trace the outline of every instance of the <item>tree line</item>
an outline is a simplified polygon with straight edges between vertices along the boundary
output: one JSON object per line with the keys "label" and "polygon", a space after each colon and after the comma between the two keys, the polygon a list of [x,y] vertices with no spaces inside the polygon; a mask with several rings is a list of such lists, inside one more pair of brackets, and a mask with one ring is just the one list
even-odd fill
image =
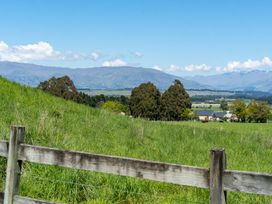
{"label": "tree line", "polygon": [[[127,115],[131,115],[134,117],[139,117],[151,120],[178,121],[194,119],[195,115],[191,109],[192,102],[188,94],[179,80],[175,80],[173,83],[165,92],[161,93],[159,89],[151,82],[141,84],[132,90],[130,98],[123,96],[107,96],[103,95],[91,96],[82,92],[78,92],[72,80],[67,75],[59,78],[53,77],[46,81],[40,83],[38,88],[46,92],[56,96],[61,97],[67,100],[72,100],[78,103],[87,105],[93,107],[105,109],[118,113],[122,112]],[[267,102],[252,100],[247,106],[243,100],[234,100],[229,108],[227,101],[223,100],[220,105],[222,110],[231,110],[238,118],[239,122],[265,122],[271,117],[270,108]]]}
{"label": "tree line", "polygon": [[239,121],[242,122],[252,122],[263,123],[267,122],[268,119],[271,118],[271,114],[270,107],[267,102],[263,101],[259,101],[253,100],[247,105],[246,104],[243,100],[235,100],[230,107],[230,110],[237,116]]}
{"label": "tree line", "polygon": [[53,95],[60,97],[93,107],[97,107],[107,109],[116,112],[123,112],[131,115],[134,117],[140,117],[152,120],[169,120],[167,121],[176,120],[187,120],[191,112],[191,100],[188,93],[185,90],[182,84],[179,80],[175,80],[173,84],[163,93],[161,94],[158,88],[150,82],[141,84],[133,89],[130,98],[123,96],[117,96],[117,97],[101,95],[95,96],[90,96],[87,94],[82,92],[78,92],[72,80],[67,75],[59,78],[53,77],[46,81],[40,83],[38,88]]}
{"label": "tree line", "polygon": [[[108,106],[113,102],[117,103],[118,104],[114,104],[121,109],[127,110],[128,108],[122,107],[124,106],[128,106],[129,102],[129,98],[124,96],[106,96],[102,94],[101,95],[91,96],[83,92],[78,92],[72,80],[67,76],[57,78],[55,77],[50,78],[50,79],[40,83],[38,87],[40,89],[55,96],[57,96],[63,98],[67,100],[71,100],[78,103],[87,105],[95,108],[99,108],[103,106],[103,105],[107,107]],[[105,105],[103,104],[108,103]]]}

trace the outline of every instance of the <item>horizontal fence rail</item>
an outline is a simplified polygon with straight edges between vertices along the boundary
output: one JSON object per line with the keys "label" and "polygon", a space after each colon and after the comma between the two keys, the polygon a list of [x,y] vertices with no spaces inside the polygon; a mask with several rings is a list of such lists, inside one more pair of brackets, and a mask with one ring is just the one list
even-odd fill
{"label": "horizontal fence rail", "polygon": [[[54,204],[53,202],[38,200],[39,199],[34,199],[26,197],[22,197],[22,196],[15,195],[13,199],[13,203],[16,204]],[[4,201],[4,193],[2,192],[0,192],[0,203],[2,204]]]}
{"label": "horizontal fence rail", "polygon": [[[19,160],[42,164],[52,165],[76,169],[80,169],[125,176],[148,179],[158,181],[178,184],[198,187],[205,188],[209,188],[208,177],[209,170],[206,168],[202,168],[183,165],[172,164],[142,160],[123,157],[111,156],[99,154],[86,153],[75,151],[70,151],[44,147],[20,144],[18,158]],[[1,156],[6,156],[8,146],[6,141],[0,141],[0,152]]]}
{"label": "horizontal fence rail", "polygon": [[225,170],[224,173],[224,180],[223,178],[224,184],[224,189],[228,191],[250,193],[268,195],[272,195],[272,175],[270,174],[243,171]]}
{"label": "horizontal fence rail", "polygon": [[[86,170],[124,176],[147,179],[157,181],[210,189],[210,203],[226,203],[226,191],[241,192],[268,195],[272,195],[272,174],[230,170],[226,170],[226,157],[223,149],[215,149],[211,150],[211,163],[210,168],[206,168],[183,165],[143,160],[124,157],[106,155],[65,150],[25,144],[19,143],[11,143],[17,151],[16,158],[19,162],[26,161],[40,164],[51,165],[69,168]],[[28,204],[51,203],[46,201],[41,201],[29,198],[19,196],[15,185],[10,187],[15,189],[13,195],[13,203],[19,204],[24,203]],[[0,156],[10,158],[9,146],[10,142],[2,140],[0,143]],[[0,192],[0,203],[2,203],[4,194]],[[7,169],[7,172],[15,171]],[[10,196],[10,192],[6,195]],[[8,201],[6,204],[12,203]]]}
{"label": "horizontal fence rail", "polygon": [[[85,153],[76,151],[61,150],[56,148],[51,148],[21,144],[19,148],[19,152],[18,159],[21,160],[41,164],[52,165],[70,168],[94,171],[99,172],[132,177],[141,178],[164,182],[203,188],[209,188],[209,169],[197,167],[150,161],[129,158],[123,157],[111,156],[100,154]],[[236,192],[242,192],[258,194],[272,195],[272,175],[263,173],[242,171],[226,170],[224,171],[223,180],[224,190]],[[8,142],[2,140],[0,143],[0,156],[7,157],[8,149]]]}

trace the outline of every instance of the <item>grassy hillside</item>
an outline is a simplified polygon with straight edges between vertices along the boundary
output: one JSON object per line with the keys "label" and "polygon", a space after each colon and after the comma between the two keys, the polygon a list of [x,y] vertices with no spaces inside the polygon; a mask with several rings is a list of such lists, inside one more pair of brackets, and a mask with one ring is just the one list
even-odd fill
{"label": "grassy hillside", "polygon": [[[0,78],[0,137],[7,140],[9,136],[9,126],[13,124],[24,124],[27,130],[26,143],[75,150],[124,156],[153,160],[208,167],[209,163],[209,149],[213,147],[225,147],[228,158],[228,169],[260,171],[272,173],[271,165],[272,161],[272,126],[267,124],[244,124],[210,123],[204,124],[195,122],[153,122],[116,115],[103,111],[94,109],[45,94],[38,90],[24,87]],[[21,194],[27,196],[66,203],[188,203],[192,202],[207,203],[210,195],[207,190],[162,183],[76,170],[25,163],[23,169],[21,187]],[[228,203],[272,203],[272,197],[244,194],[228,193]],[[5,160],[1,159],[0,177],[2,177],[0,185],[3,189],[4,173],[5,169],[4,164]]]}

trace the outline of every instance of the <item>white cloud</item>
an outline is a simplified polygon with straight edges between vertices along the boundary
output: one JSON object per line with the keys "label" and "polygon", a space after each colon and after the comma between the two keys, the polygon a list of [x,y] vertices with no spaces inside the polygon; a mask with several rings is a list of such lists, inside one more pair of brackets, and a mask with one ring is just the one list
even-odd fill
{"label": "white cloud", "polygon": [[202,64],[198,65],[194,64],[188,65],[184,67],[181,67],[177,65],[173,64],[171,64],[167,70],[169,72],[175,73],[182,72],[210,72],[214,71],[220,73],[238,71],[243,71],[260,70],[272,68],[272,60],[268,57],[264,57],[264,58],[259,60],[255,60],[249,59],[243,62],[237,61],[233,61],[229,62],[226,66],[215,66],[213,67],[206,64]]}
{"label": "white cloud", "polygon": [[3,51],[8,49],[8,46],[5,42],[1,41],[0,42],[0,51]]}
{"label": "white cloud", "polygon": [[89,55],[92,56],[90,58],[95,61],[99,59],[101,57],[101,53],[97,52],[93,52]]}
{"label": "white cloud", "polygon": [[133,54],[132,55],[138,58],[144,57],[142,56],[144,55],[140,52],[136,51],[131,53]]}
{"label": "white cloud", "polygon": [[62,53],[58,51],[55,50],[52,45],[47,42],[41,41],[37,43],[22,45],[9,46],[9,45],[2,41],[0,41],[0,61],[9,61],[24,62],[42,60],[91,60],[95,61],[99,59],[102,55],[101,53],[97,52],[93,52],[89,54],[83,53],[75,53],[71,51],[67,51]]}
{"label": "white cloud", "polygon": [[167,70],[167,71],[172,72],[195,72],[193,71],[202,72],[206,72],[211,71],[212,67],[209,66],[205,64],[197,65],[193,64],[183,67],[177,66],[179,65],[171,64]]}
{"label": "white cloud", "polygon": [[206,72],[211,70],[211,67],[205,64],[198,65],[192,64],[187,66],[183,69],[186,71],[191,72],[197,71]]}
{"label": "white cloud", "polygon": [[167,71],[172,72],[177,72],[182,71],[182,68],[177,65],[171,64],[169,68],[168,67]]}
{"label": "white cloud", "polygon": [[162,71],[162,67],[161,69],[158,65],[154,65],[153,68],[153,69],[157,70]]}
{"label": "white cloud", "polygon": [[223,70],[223,68],[219,66],[217,66],[216,68],[215,66],[215,71],[218,72],[222,72]]}
{"label": "white cloud", "polygon": [[33,60],[38,60],[51,59],[58,56],[60,52],[55,51],[51,45],[47,42],[40,41],[40,42],[32,44],[22,45],[18,45],[11,47],[10,47],[5,43],[2,40],[0,43],[0,60],[3,61],[17,61],[17,62]]}
{"label": "white cloud", "polygon": [[223,70],[226,72],[240,71],[245,70],[253,70],[265,68],[269,68],[272,67],[272,60],[268,57],[264,57],[263,59],[259,60],[254,60],[248,59],[248,60],[243,62],[235,61],[229,62],[227,65]]}
{"label": "white cloud", "polygon": [[124,66],[128,65],[127,64],[126,62],[120,59],[114,59],[116,60],[106,61],[102,64],[102,66],[109,67]]}

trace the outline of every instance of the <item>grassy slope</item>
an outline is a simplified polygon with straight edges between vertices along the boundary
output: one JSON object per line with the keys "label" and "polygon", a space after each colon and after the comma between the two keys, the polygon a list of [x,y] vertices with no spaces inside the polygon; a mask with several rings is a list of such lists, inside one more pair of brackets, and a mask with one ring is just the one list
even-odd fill
{"label": "grassy slope", "polygon": [[[272,148],[271,125],[265,124],[244,124],[210,123],[206,124],[190,122],[152,122],[116,115],[103,111],[94,109],[53,97],[34,89],[23,87],[0,78],[0,137],[9,138],[9,125],[14,124],[24,124],[27,129],[26,142],[32,144],[91,152],[124,156],[207,167],[209,163],[209,149],[216,146],[225,148],[228,156],[228,169],[260,171],[272,173],[271,165],[272,159]],[[21,194],[32,197],[69,203],[178,203],[191,201],[207,203],[209,195],[207,190],[193,188],[129,178],[121,177],[90,172],[24,163],[21,187]],[[272,203],[272,198],[267,196],[260,196],[244,194],[228,193],[228,203]],[[4,169],[4,163],[2,158],[1,165],[2,172]],[[3,178],[4,173],[0,173]]]}

